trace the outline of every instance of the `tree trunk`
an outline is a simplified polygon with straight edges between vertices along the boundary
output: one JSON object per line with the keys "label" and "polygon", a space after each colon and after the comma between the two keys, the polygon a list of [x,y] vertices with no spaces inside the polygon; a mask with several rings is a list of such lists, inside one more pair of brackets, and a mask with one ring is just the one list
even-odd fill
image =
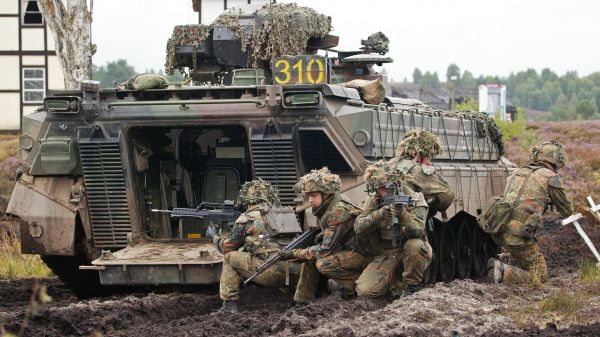
{"label": "tree trunk", "polygon": [[[92,65],[92,56],[95,51],[95,46],[91,45],[90,30],[92,18],[87,6],[86,0],[38,0],[40,9],[53,35],[55,42],[56,53],[63,69],[64,81],[66,89],[79,89],[81,80],[91,79]],[[65,9],[64,1],[67,5]]]}

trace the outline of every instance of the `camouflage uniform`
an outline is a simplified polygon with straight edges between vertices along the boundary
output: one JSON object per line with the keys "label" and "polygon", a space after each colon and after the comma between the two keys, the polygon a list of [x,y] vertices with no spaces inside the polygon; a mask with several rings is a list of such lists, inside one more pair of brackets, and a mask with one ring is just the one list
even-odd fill
{"label": "camouflage uniform", "polygon": [[[249,183],[244,184],[240,192],[240,197],[237,201],[238,206],[249,207],[236,221],[232,230],[227,238],[218,242],[224,254],[220,286],[220,298],[225,301],[237,301],[240,297],[240,283],[242,278],[248,278],[254,274],[257,267],[261,265],[269,256],[275,253],[284,246],[273,239],[266,238],[272,233],[265,215],[265,210],[268,211],[270,202],[278,203],[277,192],[269,183],[259,180],[255,180]],[[300,273],[301,263],[290,261],[280,261],[254,279],[253,282],[263,286],[283,289],[288,287],[292,284],[296,284]],[[296,288],[295,301],[305,301],[304,295],[305,291]],[[263,202],[259,205],[253,204],[256,202]],[[308,290],[309,295],[315,290]],[[237,250],[243,246],[243,251]]]}
{"label": "camouflage uniform", "polygon": [[562,147],[559,142],[547,142],[532,148],[529,163],[515,172],[507,179],[508,183],[505,192],[505,199],[509,202],[514,202],[517,198],[522,185],[525,186],[513,212],[510,220],[498,234],[493,235],[493,239],[510,253],[511,259],[509,266],[491,258],[489,267],[494,267],[493,274],[495,282],[516,282],[525,283],[533,281],[534,277],[539,277],[540,282],[547,280],[548,272],[544,257],[540,251],[535,235],[538,229],[543,226],[542,215],[549,204],[554,205],[556,209],[562,216],[566,217],[573,213],[573,208],[565,193],[561,179],[556,172],[564,165],[565,159]]}
{"label": "camouflage uniform", "polygon": [[443,177],[435,171],[435,167],[427,163],[431,158],[440,153],[441,149],[436,136],[428,131],[420,130],[411,130],[405,136],[396,149],[396,157],[390,160],[391,164],[395,165],[406,175],[405,182],[415,191],[423,193],[431,212],[445,211],[452,203],[455,197],[455,193]]}
{"label": "camouflage uniform", "polygon": [[321,233],[316,240],[317,244],[308,248],[293,250],[295,259],[309,261],[302,266],[301,284],[305,274],[314,276],[314,268],[328,278],[336,281],[348,291],[353,292],[355,287],[354,283],[361,273],[367,263],[366,257],[357,251],[358,247],[353,229],[354,218],[360,211],[336,192],[341,188],[341,182],[339,176],[330,173],[326,167],[320,170],[314,170],[300,179],[300,183],[304,192],[321,192],[323,196],[323,201],[320,207],[313,209],[313,213],[317,218]]}
{"label": "camouflage uniform", "polygon": [[[428,208],[422,193],[415,192],[402,182],[402,172],[390,164],[381,161],[368,168],[365,177],[370,194],[366,199],[363,206],[363,213],[355,220],[354,229],[359,238],[359,242],[364,246],[369,255],[370,263],[362,273],[356,283],[358,296],[378,297],[385,294],[394,280],[395,272],[398,266],[402,264],[404,270],[402,276],[407,285],[416,286],[422,281],[423,273],[431,261],[432,257],[432,249],[427,240],[425,226]],[[415,207],[405,206],[397,213],[400,227],[398,242],[395,248],[393,243],[392,212],[396,213],[399,210],[389,211],[389,206],[382,206],[382,201],[377,189],[390,183],[402,188],[404,194],[411,195],[416,202]]]}

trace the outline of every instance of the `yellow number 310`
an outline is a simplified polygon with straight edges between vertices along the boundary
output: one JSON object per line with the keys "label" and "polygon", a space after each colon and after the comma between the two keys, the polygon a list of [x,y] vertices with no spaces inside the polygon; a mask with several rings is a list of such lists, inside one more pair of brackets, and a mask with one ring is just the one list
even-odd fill
{"label": "yellow number 310", "polygon": [[[275,75],[275,81],[279,84],[312,84],[323,83],[324,77],[324,65],[322,60],[320,59],[311,58],[307,63],[305,69],[303,66],[303,59],[298,59],[291,67],[291,73],[290,70],[290,62],[286,59],[280,59],[274,64],[277,71]],[[313,69],[316,63],[318,75],[314,80],[313,73]],[[306,82],[304,82],[304,77],[306,77]],[[305,72],[307,76],[303,76]],[[294,77],[294,81],[292,81],[292,77]]]}

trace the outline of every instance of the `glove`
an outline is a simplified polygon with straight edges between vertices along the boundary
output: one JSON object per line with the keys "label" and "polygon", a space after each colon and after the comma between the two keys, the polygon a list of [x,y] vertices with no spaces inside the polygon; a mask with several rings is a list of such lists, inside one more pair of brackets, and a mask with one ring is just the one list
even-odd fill
{"label": "glove", "polygon": [[293,253],[293,250],[279,250],[278,253],[282,258],[283,260],[287,260],[294,259],[295,257]]}
{"label": "glove", "polygon": [[207,228],[206,233],[205,233],[207,238],[212,238],[217,235],[218,231],[217,227],[211,224]]}
{"label": "glove", "polygon": [[395,203],[390,206],[392,216],[393,215],[399,218],[404,210],[404,206],[399,204],[395,204]]}
{"label": "glove", "polygon": [[213,235],[212,238],[212,242],[216,244],[218,244],[219,240],[220,240],[220,236],[218,235]]}
{"label": "glove", "polygon": [[374,219],[381,222],[381,221],[389,218],[392,216],[392,212],[389,207],[390,206],[384,206],[379,209],[380,210],[375,211],[373,215]]}

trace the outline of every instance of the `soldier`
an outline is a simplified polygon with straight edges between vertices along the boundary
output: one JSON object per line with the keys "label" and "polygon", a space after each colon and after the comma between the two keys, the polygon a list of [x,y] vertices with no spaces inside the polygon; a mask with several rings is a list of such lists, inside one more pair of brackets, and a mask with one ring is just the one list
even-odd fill
{"label": "soldier", "polygon": [[[387,293],[394,279],[395,271],[401,263],[404,268],[402,275],[405,285],[401,297],[409,296],[416,291],[416,286],[420,284],[425,270],[432,260],[432,249],[428,242],[425,229],[425,224],[428,212],[428,207],[422,193],[413,191],[404,181],[405,176],[398,168],[391,164],[384,161],[380,161],[368,167],[365,174],[365,178],[369,194],[363,205],[363,212],[355,221],[354,228],[360,243],[364,245],[371,261],[356,282],[358,296],[377,297]],[[394,203],[390,205],[385,202],[386,197],[390,197],[390,193],[399,194],[412,196],[415,204],[402,206]]]}
{"label": "soldier", "polygon": [[368,262],[364,255],[357,251],[358,246],[353,229],[354,218],[361,211],[337,193],[341,188],[341,181],[338,175],[332,173],[325,167],[319,170],[314,170],[300,178],[297,185],[301,188],[311,205],[313,213],[318,218],[318,225],[321,229],[321,233],[315,241],[316,245],[303,249],[297,249],[289,251],[279,251],[285,259],[295,259],[303,261],[310,261],[302,266],[301,284],[304,278],[310,279],[304,275],[312,275],[311,269],[315,268],[330,280],[328,284],[331,290],[338,291],[344,297],[351,297],[355,292],[355,282]]}
{"label": "soldier", "polygon": [[[268,238],[272,233],[265,212],[269,210],[270,206],[279,204],[278,191],[269,183],[260,179],[243,184],[236,202],[236,207],[247,210],[239,216],[227,238],[221,240],[217,235],[213,236],[213,240],[224,254],[222,272],[220,280],[220,297],[224,301],[221,311],[238,313],[238,303],[240,296],[240,285],[241,277],[248,278],[254,274],[256,268],[260,265],[272,254],[284,246]],[[297,281],[300,272],[301,264],[297,262],[280,261],[252,280],[259,285],[283,289],[289,286],[287,280]],[[306,301],[299,286],[293,298],[297,301]],[[242,247],[244,251],[237,251]]]}
{"label": "soldier", "polygon": [[547,280],[548,273],[546,263],[537,243],[536,236],[537,230],[543,226],[542,215],[549,204],[553,204],[560,214],[566,217],[574,212],[571,203],[566,196],[561,179],[557,173],[564,165],[566,160],[562,145],[557,141],[543,143],[535,146],[531,149],[529,163],[516,171],[508,178],[504,196],[507,202],[513,203],[514,207],[509,222],[505,224],[500,232],[493,235],[493,239],[506,250],[510,253],[510,266],[492,258],[488,262],[491,276],[496,283],[507,282],[517,282],[524,283],[531,282],[536,279],[543,282]]}
{"label": "soldier", "polygon": [[451,205],[454,200],[455,196],[454,192],[442,176],[435,171],[435,167],[431,165],[431,160],[442,151],[438,138],[430,132],[423,130],[410,130],[405,135],[396,150],[396,157],[390,160],[392,164],[397,166],[406,176],[405,182],[412,189],[417,192],[422,192],[429,206],[429,210],[434,214],[439,211],[443,212]]}

